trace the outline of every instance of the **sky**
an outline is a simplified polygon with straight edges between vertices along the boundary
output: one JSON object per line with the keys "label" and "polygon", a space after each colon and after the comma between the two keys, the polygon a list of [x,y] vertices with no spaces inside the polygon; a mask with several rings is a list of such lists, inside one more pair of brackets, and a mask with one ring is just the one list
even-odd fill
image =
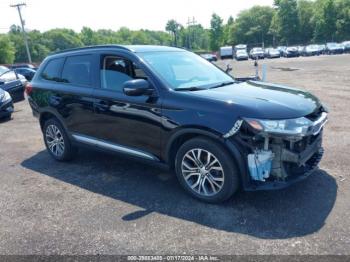
{"label": "sky", "polygon": [[5,33],[12,24],[20,24],[19,17],[16,9],[10,7],[10,5],[24,2],[28,5],[22,8],[22,13],[27,29],[36,29],[41,31],[45,31],[54,28],[69,28],[79,32],[83,26],[87,26],[95,30],[100,29],[107,29],[118,30],[120,27],[125,26],[134,30],[142,29],[159,30],[165,30],[165,24],[170,19],[174,19],[183,25],[187,23],[189,18],[193,18],[205,27],[209,29],[211,16],[214,11],[226,21],[231,14],[235,18],[239,12],[255,5],[268,5],[272,6],[273,0],[171,0],[113,0],[55,0],[0,0],[0,33]]}

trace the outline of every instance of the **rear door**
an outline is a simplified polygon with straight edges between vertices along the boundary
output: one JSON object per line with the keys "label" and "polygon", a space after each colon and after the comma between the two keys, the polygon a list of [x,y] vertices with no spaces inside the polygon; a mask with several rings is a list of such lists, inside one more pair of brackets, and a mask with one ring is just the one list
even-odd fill
{"label": "rear door", "polygon": [[40,88],[42,92],[40,94],[42,97],[41,101],[45,101],[49,104],[46,107],[47,110],[55,110],[63,121],[69,132],[91,135],[93,132],[94,127],[92,123],[93,111],[92,91],[97,82],[96,73],[96,65],[97,57],[92,54],[87,54],[83,54],[71,55],[64,58],[59,58],[50,60],[42,72],[40,77],[45,81],[40,81]]}
{"label": "rear door", "polygon": [[[158,92],[150,77],[145,72],[141,65],[131,57],[116,53],[109,54],[100,54],[100,88],[94,89],[93,95],[94,97],[94,137],[102,140],[113,145],[120,145],[132,150],[139,150],[145,153],[150,159],[149,154],[153,155],[160,155],[161,106]],[[122,89],[123,83],[129,80],[139,78],[147,79],[154,89],[153,95],[149,96],[128,96],[124,94]]]}

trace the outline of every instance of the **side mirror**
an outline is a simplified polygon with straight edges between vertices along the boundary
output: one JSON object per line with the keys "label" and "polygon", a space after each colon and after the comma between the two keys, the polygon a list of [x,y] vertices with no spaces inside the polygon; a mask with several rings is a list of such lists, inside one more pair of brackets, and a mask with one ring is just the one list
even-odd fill
{"label": "side mirror", "polygon": [[123,91],[126,95],[131,96],[135,96],[150,95],[153,93],[153,89],[151,89],[148,81],[143,79],[134,79],[132,80],[126,81],[123,85]]}
{"label": "side mirror", "polygon": [[232,71],[232,68],[230,64],[227,64],[225,72],[228,74],[228,73]]}

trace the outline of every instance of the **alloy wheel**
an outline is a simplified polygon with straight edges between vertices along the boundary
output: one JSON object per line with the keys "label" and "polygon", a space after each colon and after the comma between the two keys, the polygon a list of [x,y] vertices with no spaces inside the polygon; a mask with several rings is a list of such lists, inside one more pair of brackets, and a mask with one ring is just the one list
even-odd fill
{"label": "alloy wheel", "polygon": [[52,124],[47,127],[45,134],[47,145],[49,149],[55,156],[59,157],[63,155],[65,147],[64,140],[63,136],[61,132],[57,126]]}
{"label": "alloy wheel", "polygon": [[212,196],[216,194],[223,188],[224,184],[224,172],[221,164],[214,154],[206,150],[198,148],[196,148],[188,151],[184,156],[182,160],[181,167],[182,174],[188,186],[195,192],[203,196]]}

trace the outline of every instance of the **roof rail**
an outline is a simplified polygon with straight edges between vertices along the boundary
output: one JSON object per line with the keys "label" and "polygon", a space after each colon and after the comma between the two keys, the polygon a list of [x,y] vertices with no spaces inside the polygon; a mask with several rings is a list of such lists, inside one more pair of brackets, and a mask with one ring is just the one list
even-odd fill
{"label": "roof rail", "polygon": [[130,50],[126,47],[121,45],[115,45],[112,44],[108,45],[101,45],[87,46],[75,48],[67,49],[54,52],[50,53],[50,55],[60,54],[63,53],[75,51],[84,50],[92,49],[105,48],[117,48],[125,50]]}

